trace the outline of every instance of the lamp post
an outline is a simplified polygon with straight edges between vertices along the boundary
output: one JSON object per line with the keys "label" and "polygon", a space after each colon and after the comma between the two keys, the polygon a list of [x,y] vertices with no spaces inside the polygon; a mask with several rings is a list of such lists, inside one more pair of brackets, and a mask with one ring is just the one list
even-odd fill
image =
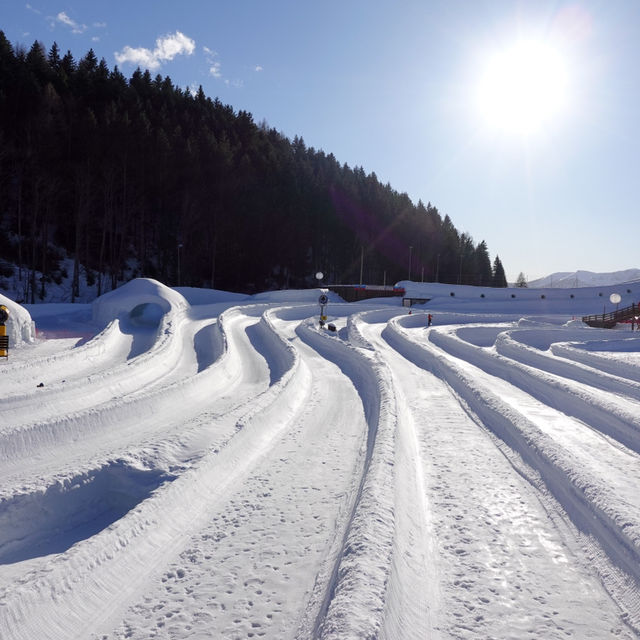
{"label": "lamp post", "polygon": [[437,262],[435,280],[437,282],[439,282],[439,267],[440,255],[438,252],[437,257]]}
{"label": "lamp post", "polygon": [[409,246],[409,265],[408,276],[408,280],[411,280],[411,275],[412,257],[412,251],[413,247],[411,246]]}
{"label": "lamp post", "polygon": [[178,286],[181,286],[181,280],[180,259],[180,251],[184,244],[180,243],[177,246],[177,258],[178,256],[177,267],[178,267],[177,271],[178,279],[177,277],[178,282]]}

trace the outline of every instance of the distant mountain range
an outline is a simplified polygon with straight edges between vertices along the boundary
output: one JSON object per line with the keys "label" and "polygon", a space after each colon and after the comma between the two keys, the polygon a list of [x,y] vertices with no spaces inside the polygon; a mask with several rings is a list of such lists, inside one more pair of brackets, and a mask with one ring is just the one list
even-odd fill
{"label": "distant mountain range", "polygon": [[542,278],[528,282],[529,288],[572,288],[602,286],[614,285],[633,281],[640,280],[640,269],[636,268],[607,273],[596,273],[588,271],[580,270],[573,272],[557,272]]}

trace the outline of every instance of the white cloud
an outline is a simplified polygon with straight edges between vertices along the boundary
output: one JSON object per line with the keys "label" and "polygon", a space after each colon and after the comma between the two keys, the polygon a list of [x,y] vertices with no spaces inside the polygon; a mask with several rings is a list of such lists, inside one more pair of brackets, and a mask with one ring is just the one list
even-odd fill
{"label": "white cloud", "polygon": [[133,48],[127,45],[120,52],[116,52],[115,55],[116,61],[120,64],[127,62],[152,70],[159,68],[161,63],[156,57],[155,59],[153,52],[145,48]]}
{"label": "white cloud", "polygon": [[64,12],[59,12],[56,17],[56,21],[65,25],[71,28],[72,33],[78,34],[82,33],[88,29],[86,25],[78,23],[71,18]]}
{"label": "white cloud", "polygon": [[222,78],[221,67],[221,63],[216,59],[218,55],[216,51],[213,50],[206,46],[203,46],[203,50],[205,53],[205,57],[208,64],[210,65],[209,70],[209,74],[213,77],[217,79]]}
{"label": "white cloud", "polygon": [[161,64],[174,58],[178,55],[192,55],[195,49],[195,41],[177,30],[176,32],[157,39],[155,49],[151,50],[143,47],[133,48],[127,45],[119,52],[115,52],[116,61],[120,64],[128,62],[151,70],[155,70],[159,68]]}
{"label": "white cloud", "polygon": [[254,69],[256,72],[260,72],[263,71],[263,67],[260,65],[256,65]]}
{"label": "white cloud", "polygon": [[167,60],[171,60],[177,55],[185,54],[190,55],[195,51],[195,41],[178,31],[175,34],[160,38],[156,42],[156,48],[154,52],[161,61]]}

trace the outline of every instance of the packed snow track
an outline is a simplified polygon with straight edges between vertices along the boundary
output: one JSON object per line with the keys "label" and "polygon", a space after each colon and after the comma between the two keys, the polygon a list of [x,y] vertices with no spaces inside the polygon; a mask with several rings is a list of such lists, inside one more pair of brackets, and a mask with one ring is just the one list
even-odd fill
{"label": "packed snow track", "polygon": [[398,304],[329,302],[330,328],[318,326],[317,291],[202,300],[145,281],[111,293],[106,302],[82,313],[64,308],[35,318],[39,338],[16,346],[0,365],[2,422],[0,426],[0,635],[3,640],[241,639],[448,638],[640,638],[640,342],[635,333],[590,329],[564,316],[443,313],[428,327],[426,309],[409,313]]}

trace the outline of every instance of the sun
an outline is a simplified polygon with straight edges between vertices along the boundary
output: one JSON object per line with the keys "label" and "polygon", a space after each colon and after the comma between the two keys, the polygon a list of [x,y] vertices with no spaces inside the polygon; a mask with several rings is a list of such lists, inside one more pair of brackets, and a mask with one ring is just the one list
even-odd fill
{"label": "sun", "polygon": [[552,125],[567,108],[568,76],[566,60],[559,49],[544,41],[536,40],[520,40],[514,44],[486,57],[478,80],[476,99],[479,112],[486,125],[507,134],[532,135]]}

